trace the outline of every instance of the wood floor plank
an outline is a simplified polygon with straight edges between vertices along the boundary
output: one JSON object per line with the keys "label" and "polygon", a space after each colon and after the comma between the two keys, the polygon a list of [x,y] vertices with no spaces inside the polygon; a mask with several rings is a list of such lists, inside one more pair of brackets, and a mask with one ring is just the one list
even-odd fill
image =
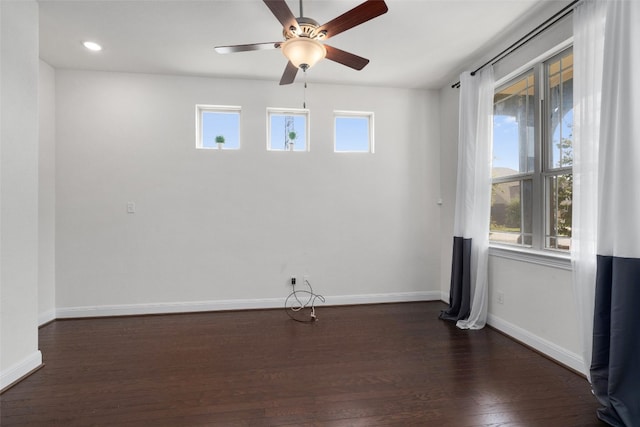
{"label": "wood floor plank", "polygon": [[463,331],[436,318],[444,304],[438,302],[410,303],[318,308],[319,321],[309,325],[291,321],[282,310],[265,310],[69,320],[58,320],[40,329],[39,340],[46,366],[0,396],[0,426],[15,426],[365,426],[563,426],[603,426],[595,416],[597,405],[586,380],[489,328],[478,331]]}

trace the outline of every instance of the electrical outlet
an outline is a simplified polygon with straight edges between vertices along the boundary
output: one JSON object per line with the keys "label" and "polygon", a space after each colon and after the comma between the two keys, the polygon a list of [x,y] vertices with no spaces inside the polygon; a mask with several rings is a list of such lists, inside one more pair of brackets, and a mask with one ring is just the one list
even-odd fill
{"label": "electrical outlet", "polygon": [[496,294],[496,296],[498,304],[504,304],[504,293],[502,291],[498,291]]}
{"label": "electrical outlet", "polygon": [[290,282],[288,283],[292,286],[296,285],[297,283],[297,279],[295,275],[291,275],[290,278]]}

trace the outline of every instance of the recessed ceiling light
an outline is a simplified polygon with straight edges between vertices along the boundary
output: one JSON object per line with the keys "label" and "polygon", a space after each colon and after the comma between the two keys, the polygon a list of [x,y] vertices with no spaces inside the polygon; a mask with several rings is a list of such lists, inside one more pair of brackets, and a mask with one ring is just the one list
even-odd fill
{"label": "recessed ceiling light", "polygon": [[92,51],[98,51],[102,50],[102,46],[94,42],[90,41],[86,41],[84,43],[83,41],[83,46]]}

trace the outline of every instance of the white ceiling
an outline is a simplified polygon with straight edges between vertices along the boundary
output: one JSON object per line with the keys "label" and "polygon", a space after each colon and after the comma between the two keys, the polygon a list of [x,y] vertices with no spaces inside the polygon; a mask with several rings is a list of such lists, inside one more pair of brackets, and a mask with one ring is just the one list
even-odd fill
{"label": "white ceiling", "polygon": [[[142,1],[40,0],[40,42],[41,58],[56,68],[261,79],[278,82],[287,62],[279,50],[259,51],[220,55],[213,50],[213,46],[282,41],[282,27],[261,0],[148,0]],[[439,88],[452,83],[458,73],[509,28],[538,11],[545,2],[538,0],[386,0],[390,11],[383,15],[330,39],[328,44],[370,59],[371,63],[359,72],[327,60],[322,61],[307,72],[309,82],[317,82],[412,88]],[[304,0],[304,14],[322,24],[360,4],[364,0]],[[104,51],[97,53],[89,52],[80,43],[85,40],[93,40],[103,45]],[[298,0],[287,0],[294,15],[299,16]]]}

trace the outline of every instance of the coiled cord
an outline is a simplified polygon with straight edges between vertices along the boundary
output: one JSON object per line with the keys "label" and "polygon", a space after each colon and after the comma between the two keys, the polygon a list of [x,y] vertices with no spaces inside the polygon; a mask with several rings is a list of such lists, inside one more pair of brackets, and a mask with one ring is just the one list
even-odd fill
{"label": "coiled cord", "polygon": [[[319,320],[315,314],[315,303],[317,299],[324,303],[326,299],[321,295],[315,294],[309,281],[305,279],[304,283],[308,288],[308,290],[302,289],[299,290],[294,287],[297,285],[293,285],[293,290],[285,300],[285,310],[290,318],[298,322],[305,323],[311,323]],[[310,310],[310,318],[305,321],[303,314],[306,308]],[[306,301],[301,301],[306,299]]]}

